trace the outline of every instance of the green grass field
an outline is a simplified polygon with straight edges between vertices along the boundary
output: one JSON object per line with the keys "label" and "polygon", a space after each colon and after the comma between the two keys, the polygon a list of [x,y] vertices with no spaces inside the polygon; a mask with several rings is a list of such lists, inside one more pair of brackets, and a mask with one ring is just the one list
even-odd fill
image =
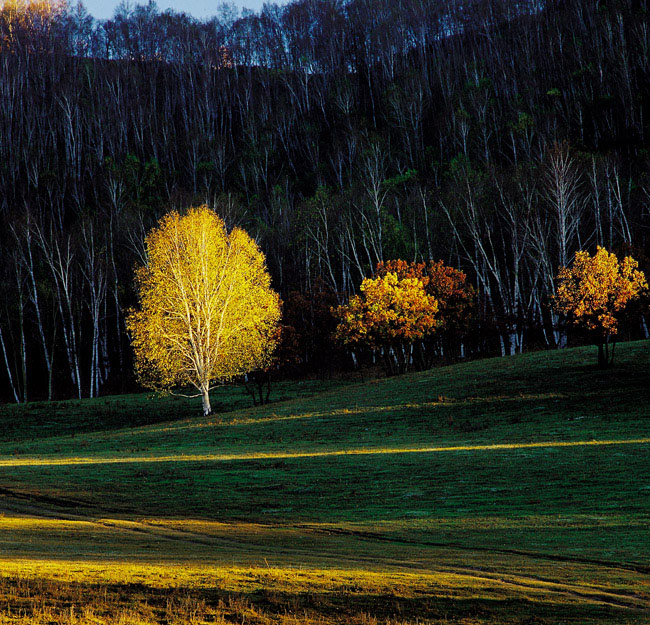
{"label": "green grass field", "polygon": [[471,624],[650,623],[650,342],[619,345],[616,368],[606,373],[596,370],[594,349],[585,348],[471,362],[402,377],[359,383],[328,382],[284,383],[274,396],[289,399],[253,409],[240,389],[223,387],[213,400],[220,413],[210,418],[194,417],[200,406],[187,400],[130,396],[0,409],[0,623],[248,623]]}

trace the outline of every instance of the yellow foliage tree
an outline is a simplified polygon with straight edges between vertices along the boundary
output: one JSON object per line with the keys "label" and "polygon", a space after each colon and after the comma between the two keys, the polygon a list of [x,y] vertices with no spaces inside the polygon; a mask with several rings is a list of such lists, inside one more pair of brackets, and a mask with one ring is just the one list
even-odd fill
{"label": "yellow foliage tree", "polygon": [[280,317],[279,297],[271,288],[263,253],[245,231],[237,228],[228,233],[222,220],[206,206],[192,209],[183,216],[176,212],[168,213],[146,238],[147,264],[137,269],[136,277],[141,309],[128,312],[127,323],[135,353],[137,374],[143,385],[160,390],[178,386],[194,386],[202,398],[204,415],[211,414],[209,395],[210,385],[265,366],[269,362],[275,345],[274,338]]}
{"label": "yellow foliage tree", "polygon": [[347,305],[338,307],[334,312],[339,319],[339,325],[336,332],[337,338],[346,344],[363,346],[373,348],[383,348],[384,359],[388,373],[403,372],[409,369],[412,361],[411,347],[415,341],[434,331],[441,323],[437,317],[438,303],[436,299],[427,293],[421,279],[414,277],[399,277],[394,271],[388,271],[378,277],[364,279],[360,288],[361,295],[353,296]]}
{"label": "yellow foliage tree", "polygon": [[415,344],[419,367],[424,369],[432,367],[437,357],[442,357],[443,353],[448,355],[452,353],[468,329],[472,317],[475,295],[473,287],[468,283],[466,273],[445,265],[443,261],[411,262],[398,259],[378,263],[375,274],[381,276],[388,272],[394,272],[398,278],[418,278],[422,281],[425,291],[437,301],[439,325],[433,333],[429,332]]}
{"label": "yellow foliage tree", "polygon": [[5,0],[3,4],[0,0],[0,48],[13,49],[17,42],[16,37],[21,30],[25,36],[23,43],[27,45],[29,50],[35,52],[43,52],[39,44],[39,38],[49,33],[55,21],[63,19],[68,8],[68,0]]}
{"label": "yellow foliage tree", "polygon": [[[638,298],[648,286],[645,276],[638,268],[638,263],[632,257],[626,257],[621,261],[602,247],[598,247],[596,253],[592,256],[586,251],[577,251],[572,267],[561,267],[557,279],[559,284],[553,303],[555,309],[566,316],[572,324],[583,328],[589,332],[598,348],[598,362],[600,367],[606,367],[613,363],[615,339],[618,332],[619,321],[629,303]],[[612,343],[611,355],[608,347]]]}

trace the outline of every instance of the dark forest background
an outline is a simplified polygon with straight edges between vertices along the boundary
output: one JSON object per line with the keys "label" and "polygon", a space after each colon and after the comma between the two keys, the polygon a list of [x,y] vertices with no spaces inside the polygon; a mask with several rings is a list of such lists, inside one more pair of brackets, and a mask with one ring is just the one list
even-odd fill
{"label": "dark forest background", "polygon": [[[12,0],[0,11],[0,394],[7,400],[91,396],[134,388],[131,357],[123,311],[134,304],[133,268],[144,259],[143,236],[168,209],[207,203],[231,225],[242,226],[258,239],[281,297],[303,373],[348,366],[353,359],[332,345],[330,306],[344,302],[382,259],[439,260],[466,272],[477,290],[476,315],[456,355],[510,354],[526,349],[564,346],[567,336],[549,306],[558,266],[569,264],[575,251],[600,246],[635,256],[647,270],[650,193],[650,20],[647,2],[618,1],[386,0],[301,0],[242,14],[224,5],[209,22],[147,7],[120,7],[110,21],[97,22],[79,5],[35,3],[27,7]],[[645,321],[639,317],[625,329],[624,336],[647,336]]]}

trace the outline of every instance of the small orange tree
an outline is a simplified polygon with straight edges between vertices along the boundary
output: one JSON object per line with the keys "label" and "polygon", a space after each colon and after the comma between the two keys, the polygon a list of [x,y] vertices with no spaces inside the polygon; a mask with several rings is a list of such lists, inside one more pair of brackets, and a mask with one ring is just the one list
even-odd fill
{"label": "small orange tree", "polygon": [[[596,253],[592,256],[586,251],[577,251],[572,267],[561,267],[557,277],[558,283],[557,293],[553,299],[553,305],[556,310],[567,317],[570,323],[586,330],[592,337],[598,348],[598,364],[602,369],[613,363],[615,340],[618,331],[619,321],[629,303],[640,297],[648,286],[644,273],[638,270],[638,263],[629,256],[619,261],[615,254],[607,252],[604,248],[598,247]],[[611,354],[609,348],[612,344]]]}
{"label": "small orange tree", "polygon": [[412,346],[415,341],[434,331],[441,324],[437,317],[438,303],[435,298],[427,294],[422,280],[415,277],[399,277],[395,272],[387,271],[382,275],[364,279],[360,288],[361,295],[353,296],[347,305],[340,306],[334,311],[339,320],[335,336],[347,345],[382,349],[387,374],[402,373],[410,369],[413,362]]}
{"label": "small orange tree", "polygon": [[204,206],[191,209],[183,216],[174,211],[166,215],[146,238],[147,264],[137,269],[136,277],[141,309],[128,312],[127,323],[134,350],[138,377],[145,386],[161,390],[177,386],[194,386],[202,398],[204,415],[211,414],[209,395],[210,385],[266,366],[270,360],[275,343],[276,330],[280,317],[279,297],[271,288],[263,254],[245,231],[237,228],[228,233],[222,220],[211,210]]}
{"label": "small orange tree", "polygon": [[417,344],[421,368],[431,367],[437,354],[450,353],[467,332],[473,313],[475,297],[475,289],[468,283],[466,274],[439,261],[419,262],[409,262],[401,260],[391,260],[377,264],[376,275],[381,276],[393,271],[399,278],[417,278],[421,280],[427,294],[436,299],[439,307],[438,313],[439,325],[434,333],[428,333]]}

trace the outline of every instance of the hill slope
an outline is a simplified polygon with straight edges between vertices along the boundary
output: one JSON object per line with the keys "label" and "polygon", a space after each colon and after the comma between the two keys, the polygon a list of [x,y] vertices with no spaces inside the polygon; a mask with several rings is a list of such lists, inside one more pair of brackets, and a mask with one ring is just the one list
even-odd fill
{"label": "hill slope", "polygon": [[[143,605],[163,605],[163,587],[185,588],[203,607],[198,622],[292,622],[302,613],[301,622],[371,622],[369,618],[442,622],[522,622],[534,616],[542,622],[646,622],[644,612],[650,609],[650,375],[650,344],[643,342],[621,345],[615,370],[604,373],[595,369],[592,349],[579,349],[462,364],[403,377],[344,386],[319,395],[207,418],[193,418],[122,429],[107,429],[34,439],[33,423],[15,426],[0,444],[3,485],[0,498],[0,546],[7,593],[35,618],[33,600],[20,597],[13,576],[59,580],[47,601],[70,606],[67,594],[84,582],[122,588],[125,594],[100,616],[110,623],[123,608],[133,580],[142,584],[140,599],[129,598],[143,622],[163,622],[172,617],[160,607],[145,615]],[[229,611],[217,607],[234,592],[242,602]],[[98,600],[91,591],[87,600],[99,615]]]}

